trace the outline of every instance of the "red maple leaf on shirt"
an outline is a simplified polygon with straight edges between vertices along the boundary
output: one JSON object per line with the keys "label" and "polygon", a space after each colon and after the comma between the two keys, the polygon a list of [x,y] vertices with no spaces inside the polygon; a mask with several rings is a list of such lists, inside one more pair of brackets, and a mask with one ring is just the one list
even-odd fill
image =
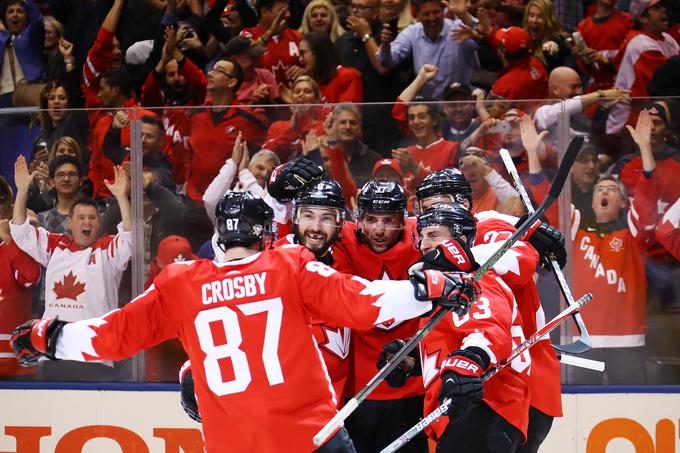
{"label": "red maple leaf on shirt", "polygon": [[76,301],[78,296],[84,292],[86,284],[78,282],[76,277],[71,270],[71,272],[63,277],[62,282],[56,282],[53,289],[57,299],[71,299]]}

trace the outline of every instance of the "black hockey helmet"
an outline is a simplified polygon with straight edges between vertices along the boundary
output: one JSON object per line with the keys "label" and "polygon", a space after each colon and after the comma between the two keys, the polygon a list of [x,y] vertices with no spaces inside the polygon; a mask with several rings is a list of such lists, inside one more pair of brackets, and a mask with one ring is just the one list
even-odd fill
{"label": "black hockey helmet", "polygon": [[293,200],[294,207],[307,206],[321,206],[335,208],[344,211],[346,203],[340,185],[334,180],[316,180],[305,185],[297,194]]}
{"label": "black hockey helmet", "polygon": [[416,207],[421,212],[423,211],[420,205],[421,201],[429,197],[440,195],[449,195],[453,198],[451,201],[456,203],[463,204],[467,199],[469,205],[469,209],[472,210],[473,203],[472,190],[468,181],[460,170],[452,168],[445,169],[436,171],[426,176],[416,189],[416,194],[417,200]]}
{"label": "black hockey helmet", "polygon": [[251,192],[227,192],[216,206],[215,213],[218,236],[217,243],[224,249],[237,245],[249,245],[261,242],[266,232],[270,231],[274,214],[273,209],[262,200]]}
{"label": "black hockey helmet", "polygon": [[465,236],[467,245],[471,247],[474,243],[476,236],[476,221],[472,213],[463,206],[457,203],[450,204],[442,203],[437,203],[418,216],[417,221],[417,230],[420,236],[423,229],[430,226],[444,226],[448,227],[453,238],[459,238]]}
{"label": "black hockey helmet", "polygon": [[370,180],[362,187],[358,196],[358,201],[359,217],[362,217],[364,212],[371,211],[393,212],[397,211],[406,212],[407,199],[404,190],[401,185],[394,181],[384,181]]}

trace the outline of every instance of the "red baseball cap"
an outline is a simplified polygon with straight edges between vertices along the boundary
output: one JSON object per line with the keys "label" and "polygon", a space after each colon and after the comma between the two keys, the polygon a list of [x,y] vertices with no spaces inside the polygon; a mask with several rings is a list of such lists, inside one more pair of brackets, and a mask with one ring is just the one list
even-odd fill
{"label": "red baseball cap", "polygon": [[385,158],[378,161],[374,166],[371,175],[375,176],[378,171],[379,170],[384,167],[389,167],[393,169],[400,177],[403,177],[403,173],[401,168],[399,164],[396,159],[389,158]]}
{"label": "red baseball cap", "polygon": [[175,235],[171,235],[166,237],[160,241],[157,254],[157,258],[161,266],[166,266],[175,262],[180,262],[199,259],[192,251],[191,246],[187,239],[183,237]]}
{"label": "red baseball cap", "polygon": [[505,28],[496,30],[494,38],[499,42],[500,42],[508,53],[513,54],[522,49],[531,49],[531,39],[529,33],[522,28],[514,26],[513,27]]}

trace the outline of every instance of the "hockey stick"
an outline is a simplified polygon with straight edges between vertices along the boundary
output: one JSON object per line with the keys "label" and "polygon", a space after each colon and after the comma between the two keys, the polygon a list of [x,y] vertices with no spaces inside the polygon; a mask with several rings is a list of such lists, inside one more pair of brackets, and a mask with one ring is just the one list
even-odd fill
{"label": "hockey stick", "polygon": [[[567,353],[578,354],[586,352],[592,348],[592,343],[581,314],[577,312],[573,317],[580,335],[578,339],[572,343],[563,345],[552,345],[556,350]],[[527,192],[523,185],[513,161],[507,149],[501,148],[500,155],[508,172],[512,178],[513,184],[521,199],[527,211],[530,215],[534,213],[534,208]],[[562,294],[569,305],[574,304],[574,298],[559,265],[554,259],[550,263]]]}
{"label": "hockey stick", "polygon": [[[358,406],[387,376],[408,354],[417,344],[428,333],[450,312],[451,308],[440,307],[435,313],[405,344],[359,392],[351,399],[345,405],[314,437],[313,441],[316,446],[321,446],[342,423]],[[509,237],[494,254],[489,257],[471,277],[477,281],[492,268],[495,263],[500,259],[558,197],[569,173],[576,156],[583,142],[583,137],[577,136],[570,143],[553,181],[548,194],[543,202],[538,208],[535,213]]]}
{"label": "hockey stick", "polygon": [[[587,293],[572,305],[569,306],[522,343],[512,350],[511,354],[505,359],[492,368],[486,371],[481,377],[482,382],[486,381],[499,372],[516,358],[541,340],[543,336],[547,335],[580,309],[584,305],[592,299],[592,295]],[[452,399],[447,398],[434,410],[428,414],[416,424],[389,445],[383,449],[380,453],[391,453],[396,451],[412,439],[440,417],[447,414]]]}

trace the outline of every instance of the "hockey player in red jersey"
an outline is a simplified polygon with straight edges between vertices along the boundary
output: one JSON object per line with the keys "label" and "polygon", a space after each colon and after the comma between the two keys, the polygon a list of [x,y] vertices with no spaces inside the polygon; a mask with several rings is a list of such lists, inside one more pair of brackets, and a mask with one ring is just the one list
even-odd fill
{"label": "hockey player in red jersey", "polygon": [[[300,244],[312,252],[317,260],[340,272],[351,273],[351,268],[346,253],[341,245],[337,245],[344,223],[346,205],[340,186],[333,180],[318,180],[306,184],[295,197],[292,202],[293,212],[293,233],[279,239],[274,245]],[[351,336],[351,329],[340,325],[312,320],[312,331],[319,346],[336,394],[336,398],[340,408],[343,404],[346,395],[345,388],[349,371]]]}
{"label": "hockey player in red jersey", "polygon": [[[494,268],[514,293],[523,322],[523,331],[528,337],[544,324],[545,317],[533,278],[538,259],[537,250],[543,264],[555,257],[563,268],[566,261],[563,238],[558,231],[546,224],[542,224],[536,229],[530,229],[532,234],[517,243]],[[532,348],[531,354],[533,366],[529,381],[531,396],[530,419],[526,442],[518,449],[518,453],[536,453],[550,431],[554,417],[562,417],[560,370],[558,358],[548,337]],[[416,210],[420,212],[437,203],[459,203],[468,209],[472,208],[472,192],[469,184],[462,173],[453,168],[431,173],[416,189]],[[475,215],[477,231],[474,250],[476,259],[482,263],[506,239],[514,232],[516,218],[500,214],[494,211],[484,211]]]}
{"label": "hockey player in red jersey", "polygon": [[[314,318],[362,329],[389,321],[400,322],[432,310],[432,300],[458,307],[469,303],[459,297],[461,290],[459,283],[444,273],[433,271],[415,274],[411,281],[372,282],[340,273],[313,259],[313,255],[304,247],[293,245],[262,251],[264,235],[271,223],[272,209],[250,193],[229,192],[217,207],[217,226],[226,261],[219,263],[203,260],[171,264],[163,269],[150,288],[124,307],[101,317],[70,323],[52,319],[32,320],[18,327],[12,334],[11,343],[20,363],[31,366],[43,360],[72,359],[82,361],[125,358],[173,337],[180,339],[192,362],[197,396],[200,401],[206,452],[219,452],[229,445],[230,452],[307,452],[315,450],[311,437],[337,412],[334,395],[316,343],[309,329],[309,319]],[[350,452],[354,450],[345,430],[341,428],[319,451]]]}
{"label": "hockey player in red jersey", "polygon": [[[406,197],[402,187],[393,181],[373,181],[366,182],[359,194],[356,233],[343,236],[342,245],[346,250],[352,264],[352,273],[369,280],[394,280],[407,278],[407,268],[421,257],[413,243],[415,219],[406,219]],[[347,428],[359,453],[380,451],[402,432],[422,418],[423,390],[419,377],[408,378],[400,388],[393,388],[383,381],[347,420]],[[380,324],[370,329],[352,330],[352,351],[353,375],[349,382],[354,384],[349,390],[349,394],[355,395],[376,374],[376,359],[384,351],[383,346],[396,339],[410,338],[418,329],[419,321],[415,319]],[[421,435],[405,447],[404,451],[420,452],[427,448],[425,435]]]}
{"label": "hockey player in red jersey", "polygon": [[[481,378],[483,372],[509,355],[512,349],[524,340],[520,317],[512,291],[495,271],[491,270],[471,286],[479,297],[468,314],[458,314],[455,310],[433,329],[420,343],[420,357],[423,382],[426,389],[425,413],[429,414],[447,398],[452,399],[447,416],[441,417],[428,428],[428,434],[437,441],[437,451],[471,453],[513,453],[526,437],[530,395],[527,383],[531,362],[528,352],[519,357],[490,380],[482,383]],[[424,269],[444,269],[458,274],[462,280],[469,279],[468,273],[479,268],[467,244],[475,243],[476,222],[470,211],[458,204],[435,204],[418,217],[419,248],[423,254],[422,263],[417,264]],[[421,319],[422,326],[428,319]]]}

